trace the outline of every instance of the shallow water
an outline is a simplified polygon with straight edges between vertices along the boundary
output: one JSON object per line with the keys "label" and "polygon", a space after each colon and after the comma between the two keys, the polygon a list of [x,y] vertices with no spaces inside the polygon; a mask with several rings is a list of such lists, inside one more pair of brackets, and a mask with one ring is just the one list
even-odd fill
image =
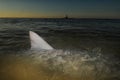
{"label": "shallow water", "polygon": [[[76,80],[119,80],[120,78],[120,59],[119,61],[120,55],[120,24],[120,20],[110,20],[82,19],[66,19],[68,20],[60,19],[0,19],[0,80],[69,80],[67,79]],[[29,50],[30,48],[29,33],[28,35],[29,30],[34,31],[44,38],[49,44],[53,46],[56,50],[52,51],[33,51]]]}

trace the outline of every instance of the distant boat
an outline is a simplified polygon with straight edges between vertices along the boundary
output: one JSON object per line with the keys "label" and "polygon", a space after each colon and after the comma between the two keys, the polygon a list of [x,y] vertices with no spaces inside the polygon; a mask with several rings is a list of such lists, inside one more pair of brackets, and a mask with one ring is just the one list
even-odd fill
{"label": "distant boat", "polygon": [[69,19],[69,18],[66,14],[64,18],[65,19]]}

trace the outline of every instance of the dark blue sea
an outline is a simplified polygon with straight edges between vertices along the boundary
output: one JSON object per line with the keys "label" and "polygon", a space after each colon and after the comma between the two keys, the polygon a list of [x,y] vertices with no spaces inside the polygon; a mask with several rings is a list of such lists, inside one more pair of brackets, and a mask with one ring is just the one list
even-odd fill
{"label": "dark blue sea", "polygon": [[[70,80],[120,80],[120,19],[71,19],[53,18],[55,19],[49,18],[41,18],[43,19],[35,18],[1,18],[0,21],[0,80]],[[40,35],[45,40],[53,47],[55,48],[55,51],[50,52],[48,51],[42,52],[30,51],[30,46],[29,31],[33,31]]]}

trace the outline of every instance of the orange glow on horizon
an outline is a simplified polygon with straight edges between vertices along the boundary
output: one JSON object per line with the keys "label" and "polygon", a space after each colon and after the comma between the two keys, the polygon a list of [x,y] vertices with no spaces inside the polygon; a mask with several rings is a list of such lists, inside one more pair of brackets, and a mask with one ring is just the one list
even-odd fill
{"label": "orange glow on horizon", "polygon": [[[55,14],[57,15],[46,13],[47,14],[43,13],[27,12],[20,12],[16,11],[12,12],[8,11],[2,11],[4,12],[0,12],[0,18],[62,18],[66,16],[62,14]],[[103,18],[108,19],[115,19],[113,18],[118,19],[120,18],[116,16],[117,17],[109,15],[105,16],[106,15],[102,16],[104,15],[98,17],[97,15],[89,14],[90,15],[84,14],[76,14],[76,16],[70,15],[68,13],[68,17],[73,18],[98,18],[102,19],[100,18],[105,19]],[[79,15],[81,16],[78,16]],[[86,15],[88,16],[85,16]]]}

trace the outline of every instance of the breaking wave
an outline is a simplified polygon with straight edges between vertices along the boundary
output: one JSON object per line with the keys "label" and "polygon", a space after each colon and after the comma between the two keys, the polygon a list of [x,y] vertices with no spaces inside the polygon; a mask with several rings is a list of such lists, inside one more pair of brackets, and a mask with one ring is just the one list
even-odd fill
{"label": "breaking wave", "polygon": [[[106,56],[101,54],[101,50],[98,48],[97,48],[90,51],[73,51],[69,50],[63,51],[63,50],[45,51],[28,51],[23,53],[25,54],[15,54],[11,55],[8,54],[1,58],[2,60],[0,75],[2,75],[2,77],[0,77],[0,79],[8,80],[12,79],[10,80],[35,80],[33,79],[40,80],[69,80],[67,79],[76,80],[115,80],[113,79],[117,80],[117,79],[119,75],[119,71],[116,72],[115,66],[114,68],[113,65],[115,64],[119,64],[117,63],[116,63],[112,60],[108,59],[110,58]],[[7,79],[4,79],[5,78]]]}

